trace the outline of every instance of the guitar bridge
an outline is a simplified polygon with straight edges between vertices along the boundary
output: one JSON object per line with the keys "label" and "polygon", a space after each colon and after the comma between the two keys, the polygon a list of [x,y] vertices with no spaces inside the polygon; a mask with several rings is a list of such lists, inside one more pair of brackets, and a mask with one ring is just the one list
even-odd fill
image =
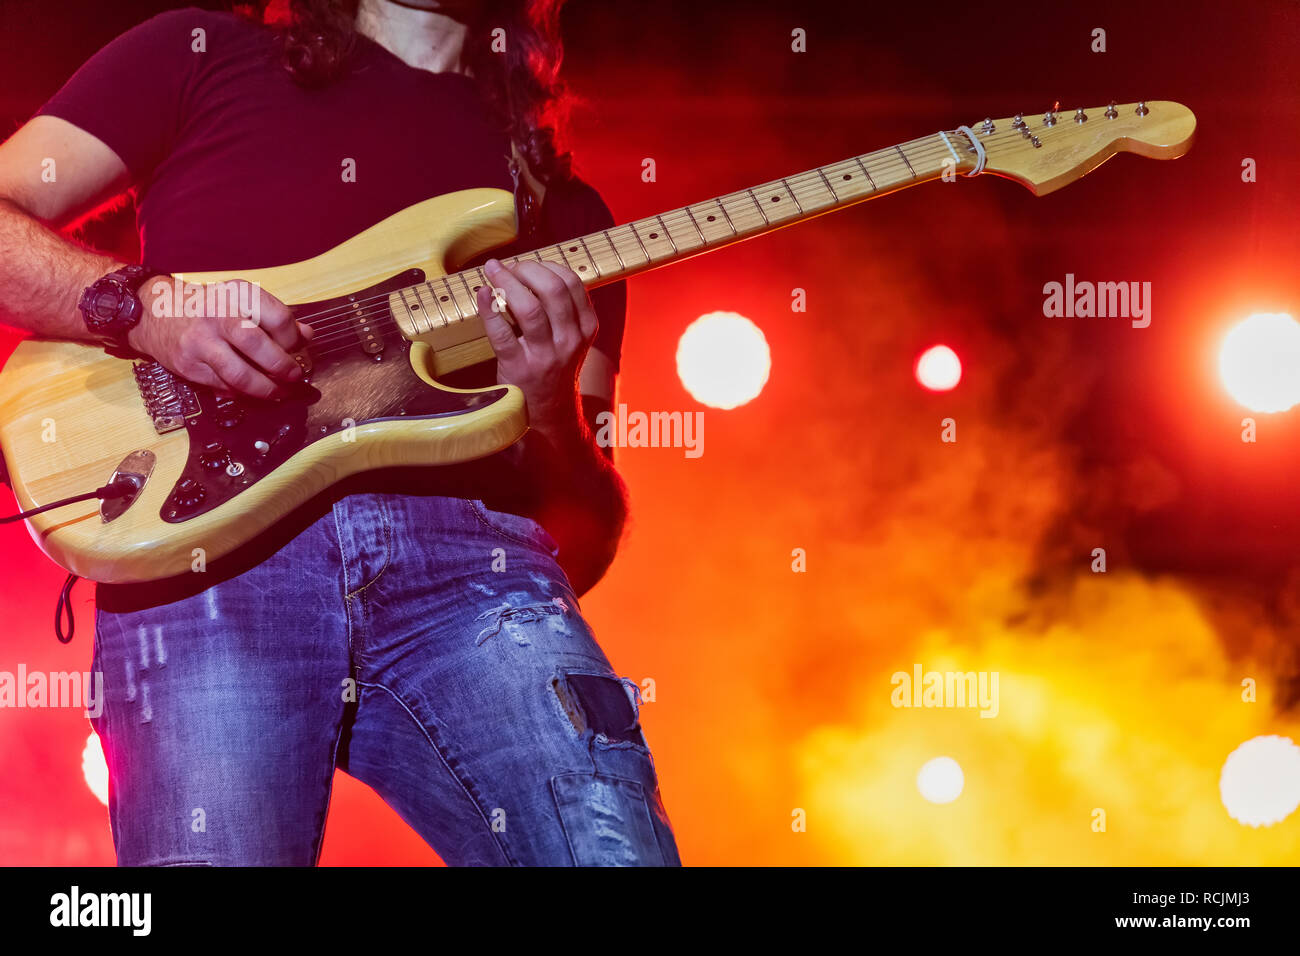
{"label": "guitar bridge", "polygon": [[154,427],[159,434],[164,434],[184,427],[187,420],[200,414],[200,406],[191,386],[179,379],[156,361],[137,361],[133,367],[133,373],[147,412],[153,420]]}

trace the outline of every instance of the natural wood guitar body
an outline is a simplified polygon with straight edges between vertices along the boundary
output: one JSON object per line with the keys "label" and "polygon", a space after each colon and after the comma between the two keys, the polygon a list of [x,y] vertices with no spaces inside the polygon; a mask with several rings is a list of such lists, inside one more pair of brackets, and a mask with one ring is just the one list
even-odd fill
{"label": "natural wood guitar body", "polygon": [[[311,497],[353,473],[391,466],[452,464],[486,456],[510,445],[527,430],[523,395],[513,386],[464,391],[436,384],[433,376],[492,357],[477,319],[413,343],[390,329],[379,361],[358,347],[314,363],[310,382],[320,395],[304,407],[306,443],[281,465],[205,513],[170,524],[159,517],[192,457],[192,431],[184,428],[159,435],[146,408],[130,361],[109,356],[100,348],[65,342],[26,340],[13,353],[0,376],[0,442],[17,499],[24,510],[92,490],[107,483],[127,456],[142,449],[156,456],[152,471],[138,496],[121,515],[105,523],[95,500],[62,507],[28,520],[34,540],[57,564],[102,583],[150,580],[190,571],[198,548],[209,562],[245,543]],[[301,263],[232,274],[185,274],[192,283],[246,278],[290,305],[342,297],[418,268],[429,278],[445,275],[448,266],[514,239],[516,219],[511,195],[484,188],[438,197],[404,210],[324,254]],[[238,429],[256,435],[258,408],[249,406]],[[206,480],[215,485],[230,481],[220,470]],[[252,440],[270,442],[273,431]]]}

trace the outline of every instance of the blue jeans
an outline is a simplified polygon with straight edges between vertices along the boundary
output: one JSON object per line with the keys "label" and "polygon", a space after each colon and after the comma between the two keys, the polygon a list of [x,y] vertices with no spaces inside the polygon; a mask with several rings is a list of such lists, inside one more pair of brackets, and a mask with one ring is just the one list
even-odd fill
{"label": "blue jeans", "polygon": [[110,772],[110,816],[119,865],[312,865],[318,860],[336,765],[372,787],[451,865],[676,865],[680,862],[638,716],[638,689],[617,676],[593,637],[556,557],[556,544],[537,522],[462,498],[357,493],[343,498],[279,550],[245,572],[160,606],[97,611],[94,669],[104,674],[105,706],[93,723],[104,744]]}

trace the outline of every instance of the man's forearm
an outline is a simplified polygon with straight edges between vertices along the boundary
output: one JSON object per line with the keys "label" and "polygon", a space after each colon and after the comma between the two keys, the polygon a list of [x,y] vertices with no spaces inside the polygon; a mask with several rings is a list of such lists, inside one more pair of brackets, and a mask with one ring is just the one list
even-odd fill
{"label": "man's forearm", "polygon": [[541,502],[538,518],[559,545],[559,560],[576,594],[583,595],[601,579],[614,559],[627,515],[626,489],[612,462],[597,446],[589,426],[580,420],[576,428],[566,428],[560,433],[532,431],[522,440],[526,472],[537,484]]}
{"label": "man's forearm", "polygon": [[0,197],[0,322],[31,332],[41,337],[81,341],[96,341],[85,326],[76,307],[81,291],[100,277],[120,267],[120,262],[72,243],[47,227],[10,200]]}

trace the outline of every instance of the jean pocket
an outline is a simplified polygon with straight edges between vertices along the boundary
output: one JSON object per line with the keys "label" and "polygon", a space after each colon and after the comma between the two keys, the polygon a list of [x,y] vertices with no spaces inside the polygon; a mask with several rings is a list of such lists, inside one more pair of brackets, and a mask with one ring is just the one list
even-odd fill
{"label": "jean pocket", "polygon": [[476,519],[495,533],[509,540],[534,548],[539,548],[553,555],[558,554],[558,545],[546,530],[537,522],[530,518],[509,512],[496,511],[489,508],[479,499],[463,499]]}

